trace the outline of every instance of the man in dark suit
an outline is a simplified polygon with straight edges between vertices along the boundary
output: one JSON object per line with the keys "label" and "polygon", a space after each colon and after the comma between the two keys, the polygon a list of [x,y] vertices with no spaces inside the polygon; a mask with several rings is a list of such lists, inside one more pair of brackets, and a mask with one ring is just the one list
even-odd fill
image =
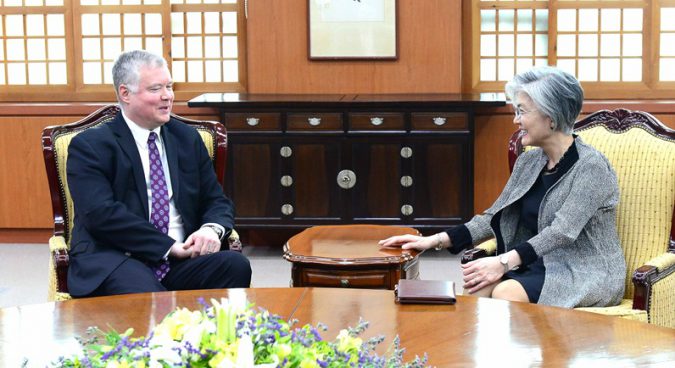
{"label": "man in dark suit", "polygon": [[121,110],[114,120],[78,134],[70,143],[67,165],[68,183],[75,207],[75,216],[71,243],[68,287],[72,296],[77,297],[171,290],[246,287],[250,285],[251,269],[248,260],[238,252],[221,251],[221,242],[233,228],[233,204],[223,193],[215,175],[212,164],[202,140],[196,130],[169,117],[174,97],[170,72],[164,58],[144,51],[130,51],[122,54],[113,65],[113,80]]}

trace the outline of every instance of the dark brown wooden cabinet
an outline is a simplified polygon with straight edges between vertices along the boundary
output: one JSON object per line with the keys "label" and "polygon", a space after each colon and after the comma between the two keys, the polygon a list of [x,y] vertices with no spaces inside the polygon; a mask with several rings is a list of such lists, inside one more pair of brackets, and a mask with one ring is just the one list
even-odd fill
{"label": "dark brown wooden cabinet", "polygon": [[216,107],[228,132],[227,193],[237,205],[237,229],[300,229],[315,225],[355,223],[392,224],[411,226],[424,232],[435,230],[466,221],[473,215],[473,115],[476,110],[505,105],[503,95],[494,94],[486,95],[417,94],[409,95],[306,95],[238,94],[208,93],[189,101],[189,107]]}

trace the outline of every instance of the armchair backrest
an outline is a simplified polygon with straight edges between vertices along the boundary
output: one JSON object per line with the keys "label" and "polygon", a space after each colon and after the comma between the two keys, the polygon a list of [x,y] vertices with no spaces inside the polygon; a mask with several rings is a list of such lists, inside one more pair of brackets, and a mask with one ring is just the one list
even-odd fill
{"label": "armchair backrest", "polygon": [[[631,276],[636,269],[655,257],[669,251],[675,254],[675,130],[670,129],[648,113],[623,109],[618,109],[613,111],[604,110],[593,113],[575,123],[575,131],[584,141],[600,151],[608,158],[618,176],[620,191],[620,201],[617,210],[617,228],[627,265],[626,290],[624,298],[632,299],[634,291]],[[512,169],[518,154],[524,150],[520,141],[519,131],[512,135],[509,145],[509,162]]]}
{"label": "armchair backrest", "polygon": [[[82,131],[96,126],[111,121],[120,110],[119,105],[108,105],[98,110],[81,120],[73,123],[57,126],[49,126],[44,129],[42,135],[42,145],[51,197],[54,220],[54,235],[64,237],[69,248],[73,225],[74,209],[66,178],[66,170],[68,151],[68,146],[75,135]],[[223,188],[227,151],[227,137],[225,128],[221,123],[206,121],[192,120],[172,114],[173,118],[196,128],[204,142],[209,154],[212,159],[218,180]]]}

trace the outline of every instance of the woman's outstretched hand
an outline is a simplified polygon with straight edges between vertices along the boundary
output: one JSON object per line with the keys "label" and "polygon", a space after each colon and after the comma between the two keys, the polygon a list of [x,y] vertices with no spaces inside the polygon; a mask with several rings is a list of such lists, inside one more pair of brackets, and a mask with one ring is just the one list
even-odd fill
{"label": "woman's outstretched hand", "polygon": [[437,241],[435,235],[430,236],[426,237],[414,235],[407,234],[405,235],[395,236],[379,241],[379,245],[383,247],[400,247],[403,249],[414,249],[420,251],[426,250],[432,248],[437,245]]}

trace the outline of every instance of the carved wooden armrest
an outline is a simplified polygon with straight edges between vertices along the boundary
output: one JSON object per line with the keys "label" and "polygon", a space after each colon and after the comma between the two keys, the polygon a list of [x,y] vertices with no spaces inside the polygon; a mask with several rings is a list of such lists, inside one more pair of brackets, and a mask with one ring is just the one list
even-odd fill
{"label": "carved wooden armrest", "polygon": [[64,236],[52,236],[49,240],[50,255],[51,255],[54,267],[54,271],[56,275],[57,289],[58,292],[68,292],[67,283],[67,275],[69,264],[68,248]]}
{"label": "carved wooden armrest", "polygon": [[236,231],[236,230],[233,229],[230,234],[228,241],[229,250],[240,252],[242,252],[243,246],[240,240],[239,235]]}
{"label": "carved wooden armrest", "polygon": [[671,253],[665,253],[647,262],[633,273],[632,281],[634,285],[633,309],[645,310],[649,311],[651,301],[652,286],[659,281],[664,279],[675,273],[675,254]]}

